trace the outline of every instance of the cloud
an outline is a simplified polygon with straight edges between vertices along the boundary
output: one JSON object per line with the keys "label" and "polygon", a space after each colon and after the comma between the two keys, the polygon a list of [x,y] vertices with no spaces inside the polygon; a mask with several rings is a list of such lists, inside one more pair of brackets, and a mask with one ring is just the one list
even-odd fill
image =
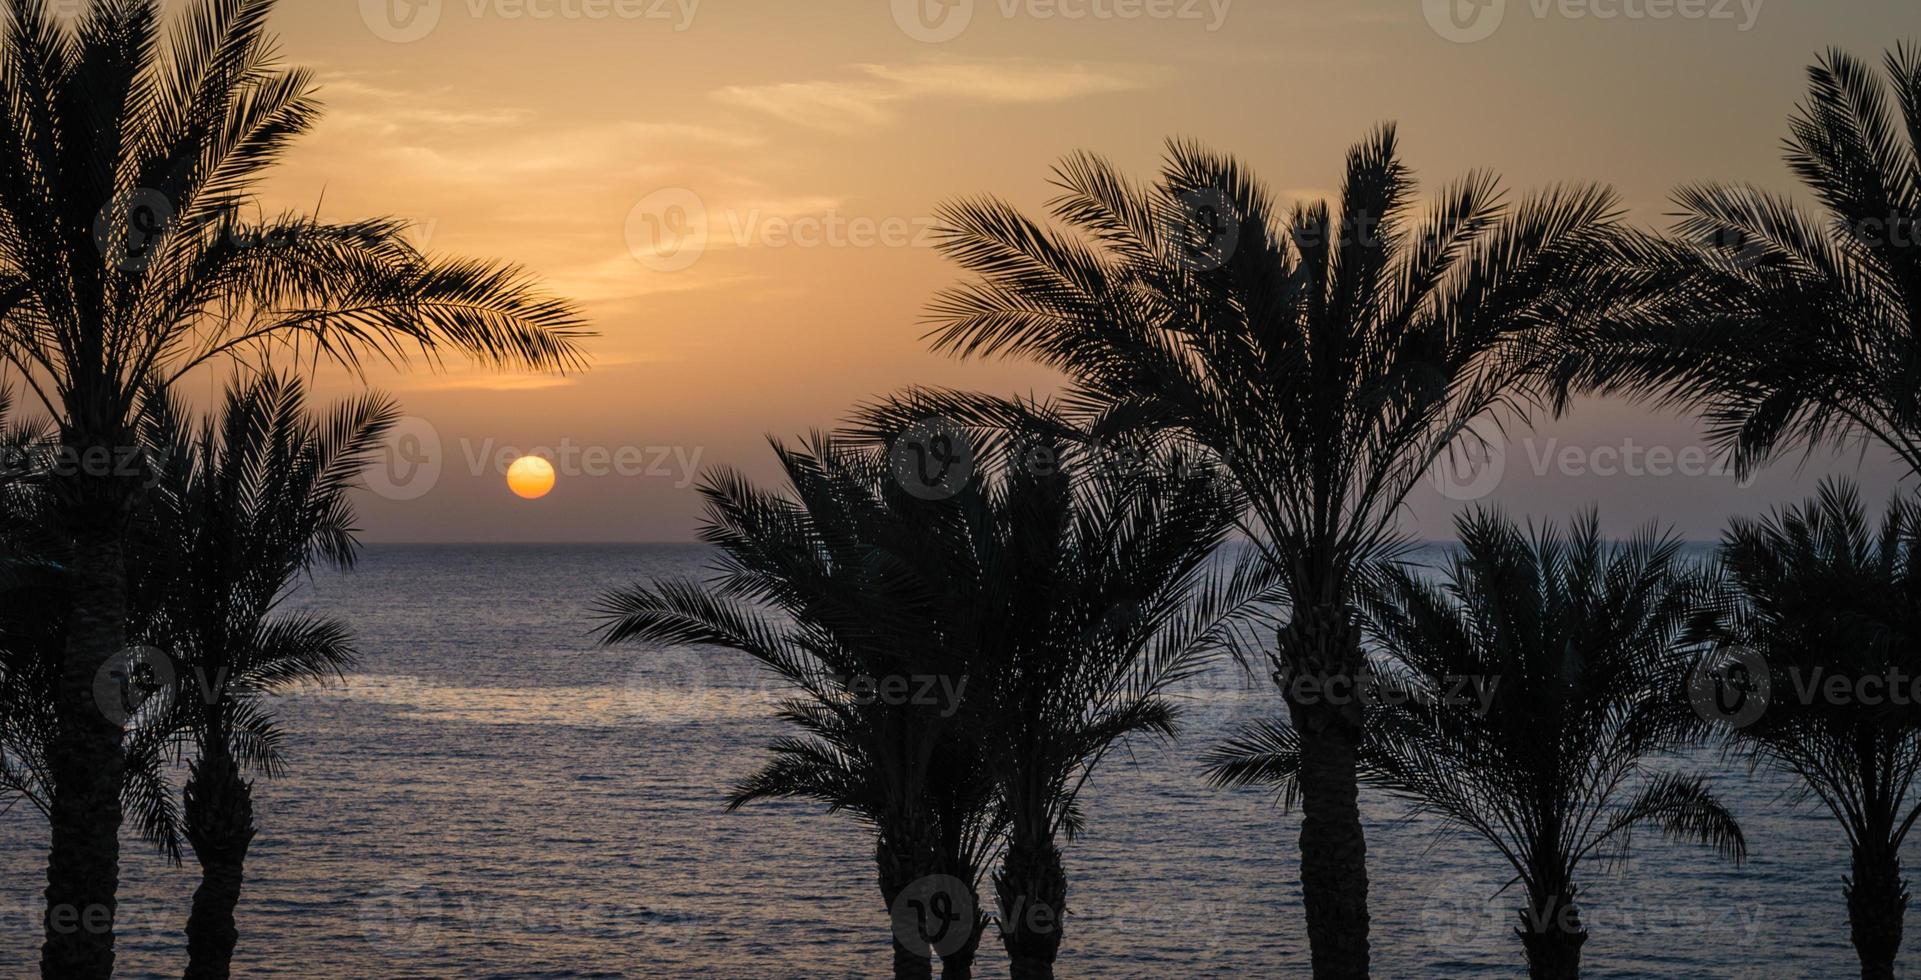
{"label": "cloud", "polygon": [[1097,68],[1077,63],[940,61],[906,65],[860,64],[851,67],[861,77],[842,81],[812,81],[724,87],[711,95],[723,103],[771,115],[812,128],[842,133],[889,124],[898,118],[899,104],[920,99],[946,99],[1005,104],[1037,104],[1064,101],[1092,95],[1145,90],[1158,82],[1158,70],[1140,67]]}

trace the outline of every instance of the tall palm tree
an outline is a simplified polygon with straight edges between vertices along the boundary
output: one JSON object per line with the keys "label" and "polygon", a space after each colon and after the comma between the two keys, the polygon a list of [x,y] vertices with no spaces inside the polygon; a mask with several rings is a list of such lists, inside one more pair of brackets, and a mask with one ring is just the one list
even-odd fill
{"label": "tall palm tree", "polygon": [[1640,237],[1622,240],[1610,316],[1574,325],[1560,377],[1569,389],[1624,393],[1700,410],[1712,435],[1745,475],[1781,450],[1866,438],[1886,446],[1913,471],[1921,474],[1921,48],[1903,45],[1886,54],[1883,74],[1837,49],[1809,69],[1810,92],[1790,124],[1786,161],[1822,209],[1818,218],[1784,196],[1750,186],[1698,185],[1680,190],[1680,240]]}
{"label": "tall palm tree", "polygon": [[1241,164],[1186,143],[1172,143],[1161,180],[1138,188],[1097,157],[1075,156],[1057,168],[1053,214],[1067,230],[1048,229],[996,199],[962,202],[944,210],[944,251],[978,278],[944,294],[934,307],[937,347],[964,355],[1022,354],[1063,370],[1069,378],[1066,400],[1100,439],[1143,426],[1197,442],[1213,454],[1251,501],[1250,536],[1284,579],[1293,607],[1271,656],[1293,723],[1303,737],[1301,877],[1316,976],[1361,978],[1369,969],[1365,842],[1356,799],[1356,762],[1363,712],[1292,693],[1353,677],[1363,662],[1354,607],[1360,568],[1396,547],[1396,511],[1426,471],[1475,420],[1533,395],[1537,332],[1586,309],[1577,289],[1587,278],[1588,255],[1611,233],[1612,198],[1598,189],[1555,190],[1508,209],[1493,177],[1477,173],[1444,189],[1426,222],[1408,227],[1415,182],[1399,158],[1394,130],[1386,126],[1350,152],[1338,212],[1319,202],[1283,211]]}
{"label": "tall palm tree", "polygon": [[[1921,707],[1888,685],[1911,685],[1921,670],[1915,651],[1921,631],[1921,504],[1900,497],[1891,503],[1878,529],[1870,526],[1857,489],[1844,483],[1826,483],[1815,499],[1762,519],[1736,519],[1722,538],[1721,565],[1738,601],[1709,633],[1724,645],[1711,673],[1734,687],[1721,705],[1742,708],[1728,717],[1735,749],[1798,780],[1807,796],[1820,801],[1841,825],[1850,847],[1852,869],[1844,884],[1852,938],[1865,980],[1893,978],[1909,893],[1901,870],[1900,849],[1921,813],[1921,797],[1914,782],[1921,771]],[[1850,694],[1830,701],[1833,678],[1847,679]]]}
{"label": "tall palm tree", "polygon": [[[1589,935],[1576,902],[1583,863],[1625,856],[1632,829],[1650,823],[1678,838],[1699,840],[1738,862],[1746,853],[1739,827],[1699,775],[1657,770],[1654,760],[1700,735],[1701,721],[1673,691],[1692,661],[1689,628],[1712,598],[1704,577],[1682,566],[1680,540],[1649,532],[1617,545],[1605,544],[1593,514],[1579,519],[1565,536],[1550,527],[1530,536],[1504,517],[1482,511],[1457,519],[1461,548],[1449,559],[1441,582],[1399,563],[1382,569],[1365,605],[1382,660],[1381,707],[1361,748],[1361,777],[1486,840],[1510,865],[1526,892],[1517,930],[1535,980],[1564,980],[1578,976],[1582,947]],[[1274,785],[1298,793],[1302,740],[1290,727],[1261,723],[1211,755],[1212,775],[1225,783]]]}
{"label": "tall palm tree", "polygon": [[324,418],[309,414],[303,388],[296,379],[273,375],[229,389],[220,417],[193,427],[169,400],[148,412],[148,442],[158,458],[155,489],[134,533],[132,591],[141,640],[168,653],[174,668],[172,731],[183,731],[194,752],[183,791],[182,830],[202,870],[187,926],[190,979],[225,979],[238,935],[234,920],[248,851],[257,830],[248,770],[272,777],[284,769],[278,750],[283,735],[273,722],[266,698],[289,685],[334,678],[355,659],[347,627],[333,617],[275,612],[299,576],[319,560],[337,567],[351,567],[356,553],[350,492],[398,412],[379,397],[349,401]]}
{"label": "tall palm tree", "polygon": [[56,19],[47,0],[9,0],[0,57],[0,357],[56,421],[63,463],[54,499],[75,596],[60,673],[55,752],[49,763],[53,791],[43,976],[102,979],[111,973],[123,764],[119,727],[90,704],[93,679],[127,642],[124,532],[140,477],[123,464],[138,444],[136,410],[143,397],[192,369],[222,359],[245,360],[284,346],[357,368],[369,356],[395,363],[456,349],[489,364],[565,369],[576,364],[580,323],[569,305],[542,296],[513,268],[427,258],[406,242],[404,224],[387,219],[338,224],[296,214],[255,218],[246,213],[260,177],[320,115],[312,73],[280,67],[265,25],[273,0],[194,0],[163,38],[156,0],[92,0],[71,23]]}
{"label": "tall palm tree", "polygon": [[[964,519],[960,509],[914,498],[894,482],[879,454],[818,437],[800,450],[774,444],[788,483],[786,493],[760,490],[735,471],[715,473],[702,484],[708,507],[702,537],[719,550],[719,575],[710,583],[674,579],[612,593],[604,599],[605,641],[712,645],[746,653],[794,689],[779,715],[800,732],[773,744],[773,761],[738,785],[727,802],[730,810],[770,797],[809,799],[857,817],[873,831],[881,897],[897,918],[892,947],[895,977],[928,977],[932,950],[941,953],[944,976],[968,977],[983,925],[977,893],[998,818],[993,788],[974,747],[960,738],[948,698],[880,697],[898,686],[964,693],[975,652],[945,641],[941,583],[926,574],[970,557],[941,548],[957,534],[941,527]],[[961,892],[918,893],[937,876]],[[938,898],[940,922],[912,921]]]}

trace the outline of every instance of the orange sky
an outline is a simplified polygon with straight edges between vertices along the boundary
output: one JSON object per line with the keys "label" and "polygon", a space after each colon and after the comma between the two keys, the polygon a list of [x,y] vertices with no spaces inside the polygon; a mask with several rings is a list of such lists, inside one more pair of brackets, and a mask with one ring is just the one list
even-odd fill
{"label": "orange sky", "polygon": [[[592,372],[569,379],[448,373],[375,376],[440,441],[441,476],[422,497],[362,501],[370,540],[678,540],[690,537],[699,513],[688,470],[722,463],[768,472],[762,436],[830,425],[854,401],[909,383],[959,384],[1005,393],[1047,389],[1047,373],[1019,364],[958,364],[925,352],[918,325],[925,302],[956,274],[923,240],[928,217],[941,200],[990,190],[1036,210],[1048,196],[1048,166],[1072,149],[1093,149],[1146,176],[1168,135],[1191,136],[1242,156],[1286,196],[1327,195],[1346,147],[1379,120],[1398,120],[1408,160],[1432,185],[1478,165],[1498,170],[1517,191],[1559,180],[1602,180],[1618,188],[1640,221],[1660,222],[1673,185],[1705,177],[1791,187],[1778,148],[1811,55],[1830,44],[1875,57],[1898,38],[1921,35],[1915,0],[1505,0],[1458,27],[1417,0],[944,0],[916,17],[914,0],[286,0],[276,17],[287,59],[321,70],[329,115],[269,184],[267,207],[316,207],[335,219],[389,213],[414,219],[429,249],[517,260],[584,305],[597,327]],[[1494,501],[1542,517],[1596,501],[1614,529],[1659,517],[1695,537],[1715,534],[1726,514],[1752,512],[1804,492],[1829,468],[1855,469],[1856,458],[1780,464],[1751,489],[1718,475],[1598,475],[1554,462],[1568,448],[1605,467],[1609,448],[1698,446],[1692,425],[1600,403],[1515,443]],[[523,502],[505,489],[501,450],[563,447],[558,489],[543,501]],[[1455,504],[1425,490],[1411,504],[1410,529],[1440,535]],[[1875,463],[1865,471],[1877,496],[1893,485],[1889,468]],[[678,252],[657,230],[693,235]]]}

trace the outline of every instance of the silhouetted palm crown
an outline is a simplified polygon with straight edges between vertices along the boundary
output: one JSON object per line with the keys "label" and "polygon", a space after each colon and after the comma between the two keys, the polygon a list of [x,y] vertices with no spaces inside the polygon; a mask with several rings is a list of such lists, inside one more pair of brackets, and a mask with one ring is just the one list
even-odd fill
{"label": "silhouetted palm crown", "polygon": [[1718,641],[1723,690],[1711,691],[1730,724],[1733,749],[1794,776],[1806,794],[1819,801],[1843,828],[1852,854],[1852,874],[1845,884],[1855,945],[1868,977],[1892,977],[1909,893],[1901,876],[1900,850],[1921,814],[1915,781],[1921,770],[1921,708],[1913,697],[1914,678],[1921,676],[1915,644],[1921,633],[1921,505],[1900,496],[1891,503],[1878,529],[1872,526],[1853,486],[1829,482],[1816,499],[1766,518],[1736,520],[1722,540],[1722,564],[1736,601],[1708,635]]}
{"label": "silhouetted palm crown", "polygon": [[[1459,519],[1460,546],[1437,581],[1404,564],[1382,566],[1365,605],[1378,650],[1382,702],[1360,747],[1362,777],[1487,840],[1512,865],[1534,909],[1546,910],[1535,931],[1553,927],[1555,903],[1572,903],[1582,862],[1624,853],[1632,829],[1644,823],[1714,846],[1732,858],[1745,854],[1744,836],[1701,777],[1656,771],[1649,765],[1658,755],[1686,744],[1702,724],[1676,689],[1695,652],[1687,630],[1712,598],[1705,577],[1682,566],[1680,540],[1646,533],[1614,546],[1605,543],[1593,515],[1580,519],[1565,537],[1551,529],[1530,537],[1503,517],[1483,512]],[[1298,734],[1290,727],[1261,723],[1211,754],[1212,774],[1224,784],[1270,784],[1294,794],[1300,763]],[[1549,958],[1554,951],[1529,949],[1531,959]]]}
{"label": "silhouetted palm crown", "polygon": [[1786,161],[1822,210],[1813,215],[1785,196],[1746,185],[1702,184],[1679,192],[1681,241],[1645,238],[1627,243],[1620,254],[1617,304],[1600,332],[1576,331],[1562,378],[1578,389],[1625,392],[1699,410],[1715,440],[1746,473],[1779,450],[1868,437],[1889,446],[1915,472],[1921,468],[1921,230],[1921,48],[1902,46],[1886,55],[1883,77],[1851,55],[1834,50],[1809,70],[1810,92],[1792,122]]}
{"label": "silhouetted palm crown", "polygon": [[1067,404],[1095,415],[1097,435],[1142,427],[1174,430],[1211,449],[1247,492],[1266,547],[1293,574],[1301,602],[1339,601],[1346,565],[1389,539],[1394,509],[1434,460],[1474,417],[1527,395],[1537,329],[1564,319],[1574,306],[1570,285],[1610,215],[1610,198],[1596,189],[1549,193],[1508,209],[1492,176],[1478,173],[1441,190],[1439,203],[1417,228],[1407,221],[1416,189],[1389,126],[1350,152],[1337,214],[1322,203],[1297,205],[1285,213],[1240,164],[1184,143],[1172,144],[1162,180],[1151,188],[1136,187],[1095,156],[1074,156],[1057,170],[1053,213],[1073,235],[1049,230],[994,199],[951,205],[944,250],[979,278],[945,293],[934,308],[939,347],[964,354],[1026,354],[1063,369],[1071,379]]}

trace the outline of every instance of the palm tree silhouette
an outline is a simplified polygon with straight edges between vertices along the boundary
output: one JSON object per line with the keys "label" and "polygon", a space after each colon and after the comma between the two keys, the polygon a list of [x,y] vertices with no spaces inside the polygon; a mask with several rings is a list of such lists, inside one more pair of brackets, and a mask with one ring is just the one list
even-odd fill
{"label": "palm tree silhouette", "polygon": [[[1857,489],[1846,483],[1828,482],[1814,499],[1762,519],[1737,519],[1722,538],[1721,564],[1737,602],[1707,633],[1723,645],[1701,678],[1717,678],[1755,703],[1717,702],[1709,715],[1728,721],[1735,750],[1790,775],[1841,824],[1851,851],[1852,873],[1844,881],[1852,938],[1865,980],[1891,979],[1901,942],[1908,891],[1901,873],[1900,849],[1921,812],[1914,781],[1921,768],[1921,712],[1910,697],[1861,685],[1867,677],[1891,682],[1921,676],[1913,645],[1921,634],[1921,504],[1900,497],[1891,503],[1878,529],[1870,526]],[[1844,677],[1866,695],[1829,700],[1828,684]]]}
{"label": "palm tree silhouette", "polygon": [[[1134,733],[1171,735],[1177,719],[1166,689],[1189,675],[1249,611],[1277,599],[1263,562],[1216,569],[1208,565],[1241,503],[1211,472],[1176,456],[1125,469],[1099,463],[1059,438],[1066,424],[1047,407],[998,403],[1003,419],[1026,419],[1000,430],[949,428],[915,434],[890,425],[892,416],[916,417],[915,401],[902,399],[873,410],[859,428],[879,437],[849,444],[822,440],[806,453],[782,452],[795,500],[754,492],[730,475],[711,481],[709,538],[727,553],[728,574],[714,584],[666,583],[609,597],[613,638],[716,643],[750,652],[807,694],[784,713],[814,737],[778,743],[776,761],[738,790],[732,803],[773,796],[812,798],[859,813],[880,828],[883,895],[893,907],[912,892],[912,874],[964,872],[950,906],[973,904],[989,851],[1004,834],[1004,855],[995,876],[1000,928],[1015,977],[1050,977],[1062,939],[1067,885],[1060,846],[1083,826],[1079,789],[1109,750]],[[930,757],[965,794],[933,795],[936,828],[968,827],[964,849],[946,843],[907,871],[890,841],[942,836],[894,822],[917,776],[889,756],[931,739]],[[936,670],[952,696],[906,707],[919,726],[877,724],[903,711],[894,704],[848,709],[846,692],[826,679],[878,668],[884,678]],[[967,466],[970,480],[935,498],[907,491],[921,449]],[[717,597],[771,599],[805,634],[757,639],[752,611],[716,605]],[[926,951],[896,938],[896,973],[926,975]],[[976,911],[975,932],[957,962],[939,943],[944,975],[966,975],[982,921]]]}
{"label": "palm tree silhouette", "polygon": [[[1565,537],[1551,527],[1530,536],[1500,515],[1479,511],[1456,521],[1461,544],[1439,583],[1402,564],[1383,566],[1366,602],[1370,631],[1380,642],[1382,704],[1361,747],[1361,777],[1488,841],[1509,862],[1526,893],[1517,929],[1535,980],[1577,977],[1587,935],[1576,900],[1583,862],[1624,856],[1635,827],[1650,823],[1679,838],[1699,840],[1737,861],[1746,856],[1742,831],[1698,775],[1650,771],[1649,762],[1700,735],[1701,721],[1673,691],[1690,662],[1689,628],[1711,597],[1705,578],[1680,566],[1680,539],[1648,532],[1616,545],[1605,544],[1593,513],[1576,520]],[[1210,756],[1211,773],[1225,784],[1271,784],[1298,794],[1302,739],[1292,727],[1267,722],[1252,727]]]}
{"label": "palm tree silhouette", "polygon": [[10,8],[0,59],[0,355],[55,420],[63,455],[76,462],[55,483],[55,517],[66,541],[75,595],[60,672],[55,751],[49,761],[52,795],[43,976],[105,979],[113,966],[112,928],[62,928],[60,923],[111,921],[117,887],[123,763],[119,727],[92,707],[92,681],[127,641],[124,530],[140,476],[112,463],[138,444],[136,412],[142,398],[196,367],[285,347],[357,368],[369,356],[395,363],[456,349],[487,363],[563,369],[578,364],[579,319],[567,304],[542,296],[512,267],[429,259],[405,241],[405,224],[387,219],[338,224],[296,214],[255,218],[244,213],[258,179],[320,115],[312,73],[281,68],[265,26],[273,0],[200,0],[183,9],[169,37],[162,37],[157,4],[141,0],[94,0],[70,23],[57,20],[47,0],[20,0]]}
{"label": "palm tree silhouette", "polygon": [[912,496],[896,483],[880,453],[817,436],[800,449],[774,444],[788,483],[786,494],[760,490],[732,470],[710,475],[701,487],[708,504],[702,537],[721,552],[719,576],[711,582],[668,580],[607,595],[605,642],[708,644],[747,653],[796,692],[782,703],[781,717],[801,732],[773,743],[773,761],[734,789],[728,809],[769,798],[806,798],[854,815],[874,830],[881,896],[897,918],[893,946],[896,977],[928,977],[931,953],[940,953],[945,977],[968,977],[985,920],[979,913],[978,887],[998,821],[993,785],[974,747],[960,737],[951,705],[877,695],[922,677],[951,692],[971,673],[974,651],[944,641],[940,584],[923,573],[967,558],[941,548],[953,535],[938,528],[961,519],[960,509]]}
{"label": "palm tree silhouette", "polygon": [[1818,219],[1784,196],[1749,186],[1697,185],[1679,191],[1681,239],[1622,238],[1611,316],[1574,324],[1559,377],[1569,389],[1619,392],[1699,410],[1711,435],[1745,475],[1781,450],[1865,437],[1883,443],[1915,473],[1921,471],[1921,231],[1921,48],[1902,45],[1885,56],[1886,88],[1873,69],[1842,51],[1832,51],[1809,69],[1810,93],[1790,124],[1786,161],[1824,211]]}
{"label": "palm tree silhouette", "polygon": [[[972,446],[991,479],[956,502],[968,518],[950,526],[966,535],[946,535],[945,551],[971,556],[943,591],[952,605],[950,642],[982,653],[969,677],[969,696],[962,709],[966,735],[995,779],[1006,820],[1006,852],[995,876],[1000,928],[1014,978],[1050,978],[1063,939],[1068,885],[1060,849],[1085,826],[1079,790],[1110,750],[1137,733],[1171,738],[1179,715],[1167,690],[1196,671],[1208,652],[1228,645],[1248,615],[1280,601],[1274,577],[1258,559],[1214,567],[1208,562],[1245,504],[1216,473],[1178,449],[1159,455],[1127,455],[1088,445],[1051,407],[981,400],[995,417],[971,433],[954,426],[936,438]],[[898,452],[915,449],[911,419],[924,418],[939,402],[912,394],[865,410],[854,428]]]}
{"label": "palm tree silhouette", "polygon": [[354,654],[346,624],[330,617],[274,612],[298,577],[318,560],[339,567],[351,567],[356,553],[350,492],[398,414],[391,402],[375,397],[355,399],[323,417],[309,414],[303,388],[295,378],[271,375],[230,388],[219,417],[194,427],[170,401],[148,411],[147,440],[158,460],[155,485],[134,533],[131,589],[141,640],[169,653],[177,687],[165,730],[184,733],[194,750],[185,787],[182,830],[202,870],[187,927],[190,978],[226,978],[238,935],[234,920],[249,846],[256,834],[251,784],[242,770],[273,776],[285,769],[278,750],[283,738],[266,704],[267,696],[294,684],[329,680],[353,662]]}
{"label": "palm tree silhouette", "polygon": [[[1049,230],[993,198],[946,207],[943,250],[978,278],[945,293],[933,308],[938,348],[967,355],[1022,354],[1063,370],[1070,380],[1064,403],[1089,415],[1084,424],[1101,439],[1129,429],[1155,429],[1197,442],[1211,452],[1250,500],[1250,535],[1285,581],[1293,609],[1272,656],[1283,691],[1355,675],[1364,662],[1353,608],[1359,568],[1396,547],[1396,511],[1427,469],[1479,418],[1534,394],[1543,328],[1583,311],[1591,255],[1611,231],[1612,198],[1598,189],[1556,190],[1508,209],[1493,177],[1477,173],[1449,187],[1421,227],[1406,226],[1415,186],[1387,126],[1350,151],[1338,216],[1323,203],[1297,205],[1286,215],[1241,164],[1186,143],[1173,143],[1159,184],[1139,189],[1097,157],[1078,155],[1057,168],[1053,215],[1076,235]],[[1361,712],[1289,697],[1291,720],[1303,737],[1301,878],[1316,977],[1365,977],[1369,961],[1365,841],[1356,800],[1355,762],[1364,722]]]}

